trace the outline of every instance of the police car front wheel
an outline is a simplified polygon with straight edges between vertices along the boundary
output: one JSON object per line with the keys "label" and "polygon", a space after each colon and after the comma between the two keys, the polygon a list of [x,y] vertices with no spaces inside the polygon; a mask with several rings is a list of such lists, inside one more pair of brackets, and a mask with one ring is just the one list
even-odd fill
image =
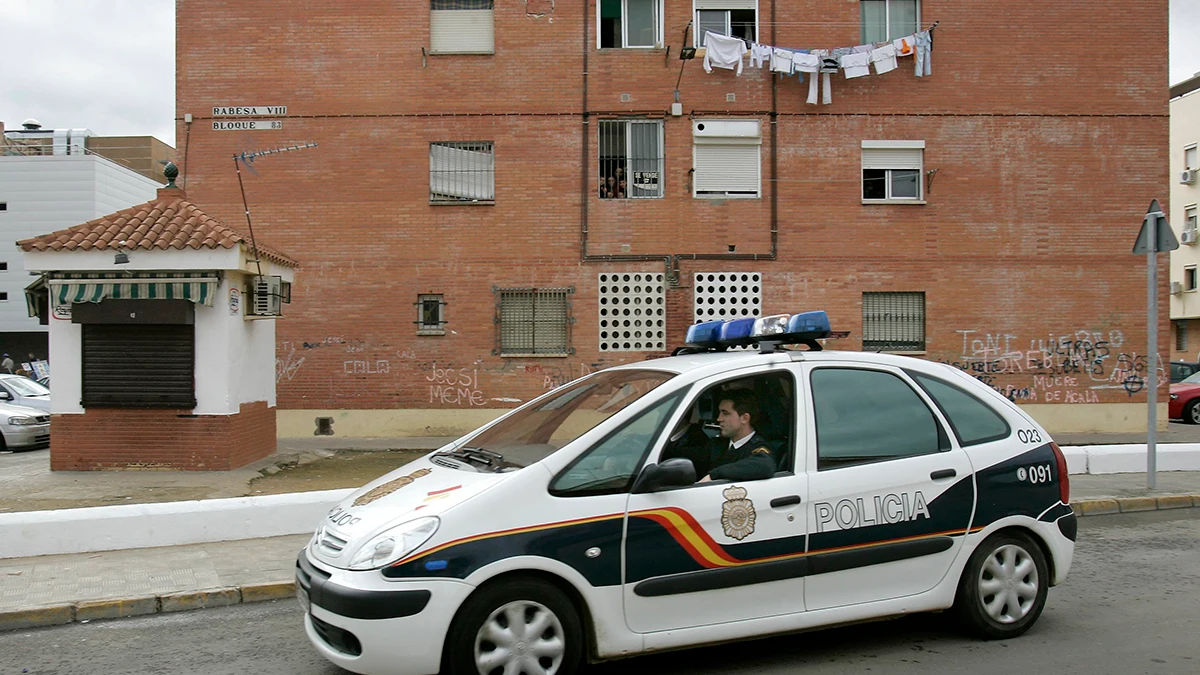
{"label": "police car front wheel", "polygon": [[583,652],[581,623],[572,602],[554,586],[534,579],[508,581],[483,588],[465,602],[451,628],[446,647],[445,671],[453,675],[483,675],[518,673],[529,675],[571,675],[578,667]]}
{"label": "police car front wheel", "polygon": [[1027,631],[1040,615],[1045,605],[1049,582],[1048,566],[1041,548],[1027,536],[1019,533],[1003,532],[988,538],[974,552],[963,574],[958,591],[955,608],[965,627],[978,636],[988,639],[1001,639],[1015,637]]}

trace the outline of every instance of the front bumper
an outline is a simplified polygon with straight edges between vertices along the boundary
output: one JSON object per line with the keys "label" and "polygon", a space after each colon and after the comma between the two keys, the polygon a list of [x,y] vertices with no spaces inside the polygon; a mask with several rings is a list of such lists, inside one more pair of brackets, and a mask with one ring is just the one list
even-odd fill
{"label": "front bumper", "polygon": [[394,581],[384,579],[378,571],[358,572],[318,567],[303,549],[296,560],[297,593],[308,600],[309,608],[305,616],[305,629],[310,642],[329,661],[346,670],[374,675],[427,675],[440,669],[444,639],[454,615],[474,587],[460,581],[440,579]]}
{"label": "front bumper", "polygon": [[50,424],[18,425],[4,424],[1,429],[5,444],[8,448],[17,449],[31,449],[49,447],[50,441]]}

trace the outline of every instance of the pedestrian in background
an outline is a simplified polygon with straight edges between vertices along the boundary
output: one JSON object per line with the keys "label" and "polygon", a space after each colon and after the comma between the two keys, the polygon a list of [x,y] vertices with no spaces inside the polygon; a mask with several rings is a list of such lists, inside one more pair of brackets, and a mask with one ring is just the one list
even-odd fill
{"label": "pedestrian in background", "polygon": [[14,372],[15,363],[8,353],[4,353],[2,362],[0,360],[0,370],[10,374]]}

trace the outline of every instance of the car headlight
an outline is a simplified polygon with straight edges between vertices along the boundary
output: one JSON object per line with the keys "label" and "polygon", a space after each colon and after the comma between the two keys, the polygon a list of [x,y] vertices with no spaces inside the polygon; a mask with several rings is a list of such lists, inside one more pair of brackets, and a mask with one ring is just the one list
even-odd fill
{"label": "car headlight", "polygon": [[1169,399],[1172,400],[1177,400],[1179,395],[1172,393],[1170,394],[1169,395]]}
{"label": "car headlight", "polygon": [[8,424],[13,425],[32,425],[37,423],[35,418],[23,416],[13,416],[8,418]]}
{"label": "car headlight", "polygon": [[438,528],[441,520],[432,516],[406,522],[391,528],[370,539],[359,548],[351,559],[348,569],[357,570],[366,570],[378,568],[400,559],[412,552],[431,538]]}

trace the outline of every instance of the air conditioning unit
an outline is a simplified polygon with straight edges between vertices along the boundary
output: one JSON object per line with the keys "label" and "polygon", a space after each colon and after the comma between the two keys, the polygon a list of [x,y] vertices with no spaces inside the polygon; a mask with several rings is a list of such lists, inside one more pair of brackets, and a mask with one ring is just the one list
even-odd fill
{"label": "air conditioning unit", "polygon": [[1182,283],[1180,282],[1174,281],[1170,283],[1170,294],[1175,295],[1182,293]]}
{"label": "air conditioning unit", "polygon": [[1181,242],[1184,244],[1195,244],[1198,240],[1198,232],[1195,228],[1182,231],[1181,236]]}
{"label": "air conditioning unit", "polygon": [[259,317],[277,317],[281,315],[281,308],[283,297],[282,293],[283,283],[282,278],[278,276],[256,276],[251,279],[250,292],[251,300],[248,315]]}
{"label": "air conditioning unit", "polygon": [[1189,185],[1195,183],[1197,179],[1197,169],[1187,169],[1182,172],[1180,178],[1180,183]]}

